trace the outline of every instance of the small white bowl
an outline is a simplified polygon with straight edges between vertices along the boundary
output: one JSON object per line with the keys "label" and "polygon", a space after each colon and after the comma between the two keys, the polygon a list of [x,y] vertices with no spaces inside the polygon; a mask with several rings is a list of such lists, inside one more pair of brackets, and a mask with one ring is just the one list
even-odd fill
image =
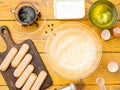
{"label": "small white bowl", "polygon": [[85,1],[83,0],[54,0],[54,16],[58,19],[79,19],[84,17],[85,15]]}

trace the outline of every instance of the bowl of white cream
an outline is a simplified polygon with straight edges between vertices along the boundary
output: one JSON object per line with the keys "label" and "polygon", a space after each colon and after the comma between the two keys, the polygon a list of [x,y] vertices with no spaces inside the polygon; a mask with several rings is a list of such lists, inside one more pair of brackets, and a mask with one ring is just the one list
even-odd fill
{"label": "bowl of white cream", "polygon": [[65,78],[70,79],[74,79],[72,80],[78,79],[82,79],[88,76],[94,72],[98,66],[100,62],[102,54],[102,52],[101,54],[102,48],[101,43],[97,35],[92,29],[85,25],[80,23],[74,23],[70,22],[72,23],[66,23],[57,27],[53,32],[48,38],[46,44],[45,49],[48,65],[59,75]]}

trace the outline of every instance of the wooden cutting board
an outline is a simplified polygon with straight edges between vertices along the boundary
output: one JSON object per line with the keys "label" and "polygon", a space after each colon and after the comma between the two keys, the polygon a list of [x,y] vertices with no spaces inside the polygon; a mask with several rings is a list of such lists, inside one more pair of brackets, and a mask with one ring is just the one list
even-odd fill
{"label": "wooden cutting board", "polygon": [[[26,43],[27,44],[30,46],[30,51],[29,49],[28,53],[32,54],[33,58],[32,62],[30,63],[34,66],[35,70],[34,68],[34,73],[36,73],[38,75],[41,70],[43,70],[47,72],[48,74],[48,75],[40,90],[43,90],[48,87],[51,86],[52,82],[52,80],[41,58],[42,57],[40,57],[38,52],[33,42],[31,41],[33,40],[27,40],[19,44],[15,44],[10,34],[9,30],[6,26],[2,26],[1,28],[0,26],[0,34],[4,40],[7,46],[7,50],[4,52],[0,52],[0,65],[2,61],[4,58],[5,58],[9,51],[12,47],[16,47],[16,48],[20,49],[21,46]],[[22,90],[15,87],[15,83],[17,79],[18,78],[16,78],[13,76],[14,68],[13,68],[10,66],[5,72],[1,72],[9,88],[9,90]]]}

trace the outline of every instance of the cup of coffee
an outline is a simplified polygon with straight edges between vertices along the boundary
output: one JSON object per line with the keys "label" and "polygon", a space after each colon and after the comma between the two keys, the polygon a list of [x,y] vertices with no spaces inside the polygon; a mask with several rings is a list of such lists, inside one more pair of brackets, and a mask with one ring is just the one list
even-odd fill
{"label": "cup of coffee", "polygon": [[19,3],[13,11],[14,11],[14,15],[15,15],[17,21],[23,25],[30,25],[35,22],[39,17],[40,19],[40,12],[38,12],[38,11],[34,5],[32,3],[28,2],[21,2],[23,3]]}

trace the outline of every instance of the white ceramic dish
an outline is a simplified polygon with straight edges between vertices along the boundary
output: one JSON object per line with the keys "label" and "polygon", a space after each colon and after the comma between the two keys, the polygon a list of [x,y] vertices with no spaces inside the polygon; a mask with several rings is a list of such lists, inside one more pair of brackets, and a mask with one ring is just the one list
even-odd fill
{"label": "white ceramic dish", "polygon": [[85,15],[85,1],[83,0],[54,0],[54,16],[58,19],[79,19],[84,17]]}

